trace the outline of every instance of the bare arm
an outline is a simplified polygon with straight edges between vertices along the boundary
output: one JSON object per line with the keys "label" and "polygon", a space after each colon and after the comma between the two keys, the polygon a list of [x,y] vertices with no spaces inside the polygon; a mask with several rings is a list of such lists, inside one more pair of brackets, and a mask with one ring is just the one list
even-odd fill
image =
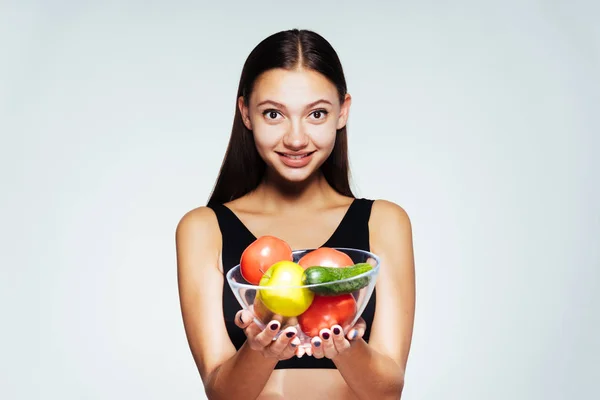
{"label": "bare arm", "polygon": [[[192,354],[199,371],[208,399],[212,400],[225,399],[256,399],[264,388],[277,362],[277,358],[265,357],[261,351],[251,348],[248,340],[238,352],[230,341],[225,327],[221,301],[224,276],[219,267],[221,263],[221,234],[213,211],[204,206],[187,213],[178,224],[176,232],[177,267],[180,302],[185,331]],[[245,321],[236,321],[243,329],[252,330],[257,339],[251,343],[256,347],[256,343],[271,344],[273,335],[279,330],[259,332],[255,324],[251,323],[251,313],[245,312],[242,317]],[[289,340],[281,339],[280,344],[286,345]],[[293,355],[293,349],[287,352]]]}
{"label": "bare arm", "polygon": [[[373,207],[372,217],[370,226],[372,249],[381,258],[381,267],[376,286],[377,305],[368,345],[362,338],[351,342],[350,348],[336,355],[333,360],[342,376],[348,385],[360,399],[396,400],[400,398],[404,385],[404,376],[412,338],[415,303],[415,279],[412,237],[412,230],[409,218],[402,208],[392,203],[384,201],[376,201]],[[339,341],[344,337],[332,339]]]}

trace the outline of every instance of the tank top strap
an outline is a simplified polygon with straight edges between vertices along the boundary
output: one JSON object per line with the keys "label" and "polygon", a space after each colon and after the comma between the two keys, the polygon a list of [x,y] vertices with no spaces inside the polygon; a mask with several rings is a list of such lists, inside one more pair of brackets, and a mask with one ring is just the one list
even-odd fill
{"label": "tank top strap", "polygon": [[222,234],[229,236],[230,233],[235,233],[235,236],[242,236],[253,240],[255,239],[253,235],[242,222],[232,210],[223,204],[219,203],[209,203],[207,206],[215,212]]}
{"label": "tank top strap", "polygon": [[355,248],[368,251],[370,250],[369,229],[369,223],[372,207],[374,200],[363,198],[356,198],[351,205],[343,219],[334,234],[325,245],[327,247],[338,247]]}
{"label": "tank top strap", "polygon": [[245,248],[255,240],[252,234],[232,211],[225,205],[218,203],[211,202],[206,205],[215,212],[221,233],[222,239],[222,259],[224,271],[226,272],[239,263],[239,258]]}

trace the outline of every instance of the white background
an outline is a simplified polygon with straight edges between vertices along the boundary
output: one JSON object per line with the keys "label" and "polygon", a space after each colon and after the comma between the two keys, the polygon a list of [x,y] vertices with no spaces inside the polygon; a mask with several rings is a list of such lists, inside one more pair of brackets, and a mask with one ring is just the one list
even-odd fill
{"label": "white background", "polygon": [[0,398],[8,399],[203,399],[202,387],[185,340],[177,296],[174,233],[179,218],[190,209],[206,203],[229,138],[239,74],[246,56],[261,39],[277,31],[296,27],[316,30],[327,38],[340,54],[354,100],[349,125],[350,154],[357,196],[393,200],[405,208],[413,221],[417,271],[417,316],[403,399],[433,400],[444,399],[590,399],[599,397],[600,165],[598,160],[600,125],[600,6],[594,1],[454,1],[324,2],[44,1],[0,1],[0,134],[2,312],[0,368]]}

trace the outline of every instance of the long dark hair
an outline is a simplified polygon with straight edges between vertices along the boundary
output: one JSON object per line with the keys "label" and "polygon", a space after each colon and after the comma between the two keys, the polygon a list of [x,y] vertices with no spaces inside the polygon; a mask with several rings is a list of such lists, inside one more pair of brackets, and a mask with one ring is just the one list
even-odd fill
{"label": "long dark hair", "polygon": [[[249,55],[243,67],[237,93],[234,119],[230,139],[209,203],[225,203],[241,197],[257,188],[265,175],[266,165],[256,149],[253,134],[244,124],[238,105],[238,98],[243,95],[244,103],[248,103],[255,81],[262,73],[274,68],[292,69],[299,66],[319,72],[327,78],[336,86],[341,103],[348,91],[342,66],[337,54],[329,42],[317,33],[307,30],[294,29],[278,32],[268,37],[258,44]],[[348,156],[347,131],[345,126],[337,131],[335,143],[332,153],[321,166],[321,170],[328,183],[338,192],[347,196],[354,197],[350,185],[350,174]]]}

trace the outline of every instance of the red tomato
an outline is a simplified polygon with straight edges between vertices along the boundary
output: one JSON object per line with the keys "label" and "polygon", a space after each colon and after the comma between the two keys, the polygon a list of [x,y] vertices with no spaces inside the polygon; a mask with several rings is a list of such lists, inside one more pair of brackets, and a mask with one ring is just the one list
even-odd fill
{"label": "red tomato", "polygon": [[345,267],[354,265],[353,261],[347,254],[335,249],[325,247],[321,247],[306,254],[297,262],[305,269],[311,266],[340,267]]}
{"label": "red tomato", "polygon": [[311,337],[318,336],[321,329],[328,328],[336,324],[340,325],[343,329],[347,324],[351,323],[357,311],[357,305],[354,298],[350,293],[336,296],[322,296],[316,295],[308,309],[304,313],[297,317],[300,328],[306,334]]}
{"label": "red tomato", "polygon": [[274,236],[263,236],[258,238],[247,247],[242,254],[240,261],[240,271],[243,277],[251,284],[258,285],[262,276],[270,266],[279,261],[286,260],[293,261],[292,248],[284,241]]}

